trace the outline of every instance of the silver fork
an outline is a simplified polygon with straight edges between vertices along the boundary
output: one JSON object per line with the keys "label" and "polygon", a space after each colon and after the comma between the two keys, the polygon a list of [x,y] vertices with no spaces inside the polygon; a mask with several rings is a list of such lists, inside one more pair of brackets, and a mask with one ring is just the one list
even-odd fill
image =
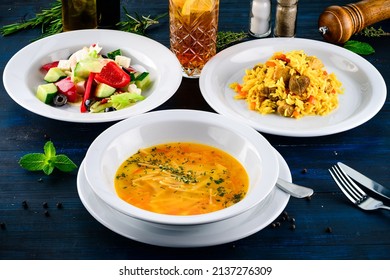
{"label": "silver fork", "polygon": [[351,201],[360,208],[364,210],[372,210],[383,209],[390,210],[390,207],[384,205],[382,201],[377,200],[369,196],[359,187],[354,183],[350,177],[346,174],[335,164],[329,171],[334,180],[341,190],[347,197]]}

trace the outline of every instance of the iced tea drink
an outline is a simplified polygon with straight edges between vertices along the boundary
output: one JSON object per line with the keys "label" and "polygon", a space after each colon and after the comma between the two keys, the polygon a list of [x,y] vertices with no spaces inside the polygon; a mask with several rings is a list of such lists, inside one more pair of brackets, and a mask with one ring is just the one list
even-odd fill
{"label": "iced tea drink", "polygon": [[183,76],[193,78],[199,77],[203,67],[208,60],[216,54],[216,45],[218,24],[219,4],[219,0],[169,0],[170,30],[170,45],[171,49],[181,63],[183,70]]}
{"label": "iced tea drink", "polygon": [[97,15],[96,0],[62,0],[62,15],[63,31],[66,31],[82,29],[92,29],[97,28]]}

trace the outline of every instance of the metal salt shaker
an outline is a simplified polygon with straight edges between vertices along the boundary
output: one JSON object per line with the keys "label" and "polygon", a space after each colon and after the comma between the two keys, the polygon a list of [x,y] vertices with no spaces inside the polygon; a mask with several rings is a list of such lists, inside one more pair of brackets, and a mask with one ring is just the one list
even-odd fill
{"label": "metal salt shaker", "polygon": [[271,33],[271,26],[270,22],[271,16],[271,0],[252,0],[250,14],[249,32],[251,36],[259,38],[266,37]]}
{"label": "metal salt shaker", "polygon": [[277,0],[276,15],[275,21],[274,36],[277,37],[294,37],[296,33],[297,12],[297,8],[298,0]]}

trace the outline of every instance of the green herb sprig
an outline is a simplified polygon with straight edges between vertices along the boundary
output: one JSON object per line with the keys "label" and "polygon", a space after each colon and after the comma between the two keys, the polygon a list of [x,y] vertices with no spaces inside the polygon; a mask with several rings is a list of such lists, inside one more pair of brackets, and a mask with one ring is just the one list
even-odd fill
{"label": "green herb sprig", "polygon": [[241,31],[242,32],[223,31],[219,31],[217,35],[217,51],[220,51],[225,48],[232,44],[237,43],[247,38],[248,38],[248,33]]}
{"label": "green herb sprig", "polygon": [[[344,44],[344,48],[361,55],[369,55],[375,53],[375,50],[369,43],[356,40],[349,40]],[[390,32],[385,32],[381,27],[377,28],[370,26],[372,27],[366,27],[361,31],[354,35],[367,37],[371,38],[376,37],[390,36]]]}
{"label": "green herb sprig", "polygon": [[357,35],[361,35],[367,37],[377,37],[390,36],[390,32],[385,32],[381,27],[377,28],[370,26],[372,27],[367,27],[365,28],[361,31],[357,33]]}
{"label": "green herb sprig", "polygon": [[3,36],[7,36],[22,30],[32,29],[36,27],[41,27],[42,35],[37,39],[59,33],[62,31],[62,5],[61,0],[56,0],[48,9],[44,9],[39,13],[36,14],[33,18],[25,20],[24,21],[6,25],[0,28],[0,32]]}
{"label": "green herb sprig", "polygon": [[138,13],[135,13],[135,17],[131,16],[123,6],[127,20],[121,21],[117,23],[117,26],[120,30],[128,32],[135,33],[141,35],[146,35],[146,33],[147,29],[154,25],[159,24],[159,20],[164,17],[167,16],[167,13],[162,14],[157,16],[153,18],[152,19],[150,15],[148,16],[139,15]]}
{"label": "green herb sprig", "polygon": [[[4,26],[0,28],[0,34],[3,36],[7,36],[23,30],[33,29],[40,26],[42,35],[36,39],[38,39],[62,32],[63,25],[62,20],[62,4],[61,0],[55,0],[49,9],[44,9],[32,18]],[[146,35],[146,30],[152,26],[158,24],[160,19],[166,16],[167,13],[162,14],[152,18],[151,16],[143,16],[135,13],[135,18],[129,14],[125,8],[124,9],[127,20],[121,21],[116,24],[120,30],[142,35]]]}
{"label": "green herb sprig", "polygon": [[20,166],[25,169],[29,171],[43,171],[46,175],[50,175],[54,170],[56,168],[64,172],[70,172],[74,170],[77,166],[69,157],[63,154],[56,155],[56,150],[54,146],[53,142],[49,141],[44,144],[44,153],[30,153],[23,156],[19,161]]}

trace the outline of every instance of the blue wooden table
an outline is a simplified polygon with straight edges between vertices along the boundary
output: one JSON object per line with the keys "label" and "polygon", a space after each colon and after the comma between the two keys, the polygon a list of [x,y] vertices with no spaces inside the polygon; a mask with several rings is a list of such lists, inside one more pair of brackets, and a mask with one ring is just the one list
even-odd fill
{"label": "blue wooden table", "polygon": [[[51,138],[59,152],[68,154],[79,166],[92,140],[113,123],[92,124],[68,123],[45,118],[29,112],[17,104],[7,95],[4,86],[0,85],[0,221],[0,259],[307,259],[390,259],[390,211],[364,212],[353,206],[340,191],[329,175],[328,168],[339,161],[352,165],[380,183],[390,186],[390,105],[388,96],[384,106],[376,116],[364,124],[351,130],[328,136],[295,138],[263,134],[280,153],[289,165],[294,182],[311,187],[316,191],[311,200],[291,198],[285,210],[295,221],[295,230],[291,229],[289,222],[282,221],[276,228],[270,226],[244,239],[218,246],[188,249],[167,248],[143,244],[126,238],[111,231],[94,219],[84,207],[79,198],[76,185],[77,171],[68,174],[56,172],[49,176],[23,170],[18,164],[18,159],[26,153],[40,152],[45,142]],[[317,21],[321,12],[328,6],[348,4],[350,0],[300,0],[299,6],[297,32],[296,37],[323,41],[317,30]],[[248,31],[249,0],[221,0],[220,11],[220,31]],[[213,111],[201,95],[197,79],[183,79],[181,86],[175,95],[158,109],[184,108]],[[34,0],[1,0],[0,5],[0,26],[28,18],[49,5],[52,1]],[[39,35],[39,30],[31,30],[0,38],[0,64],[1,76],[8,60],[19,50]],[[377,39],[363,38],[375,48],[375,54],[364,57],[378,69],[389,87],[390,83],[390,36]],[[121,1],[130,13],[136,12],[143,15],[155,15],[167,12],[168,1],[149,0]],[[147,35],[169,47],[168,17],[161,20],[159,25],[150,29]],[[390,33],[390,25],[388,20],[378,25]],[[26,210],[22,205],[25,200],[29,206]],[[63,207],[55,206],[60,202]]]}

